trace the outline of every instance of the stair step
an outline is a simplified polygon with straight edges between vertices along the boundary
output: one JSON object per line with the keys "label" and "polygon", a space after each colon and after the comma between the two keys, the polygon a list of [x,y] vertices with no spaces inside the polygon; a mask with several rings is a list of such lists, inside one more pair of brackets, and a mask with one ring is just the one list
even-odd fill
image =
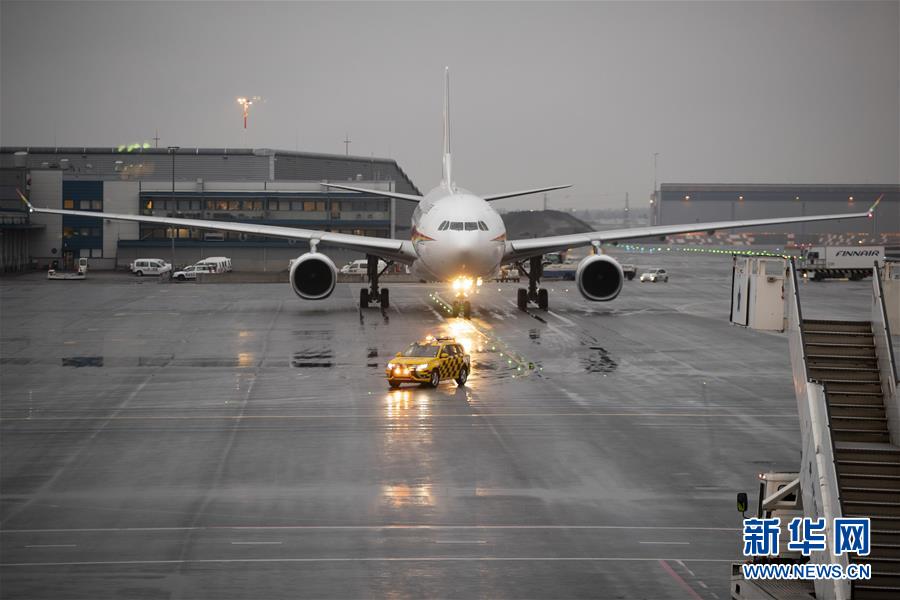
{"label": "stair step", "polygon": [[897,600],[900,596],[900,586],[878,586],[872,585],[867,582],[853,582],[853,596],[854,600]]}
{"label": "stair step", "polygon": [[887,488],[858,487],[846,486],[841,486],[840,495],[841,499],[847,501],[863,501],[896,503],[898,498],[900,498],[900,490]]}
{"label": "stair step", "polygon": [[839,383],[868,383],[880,385],[879,373],[877,369],[845,369],[830,367],[819,367],[811,365],[808,368],[810,378],[826,384],[830,382]]}
{"label": "stair step", "polygon": [[848,442],[882,442],[886,443],[890,441],[889,433],[886,431],[859,429],[845,429],[831,428],[835,441]]}
{"label": "stair step", "polygon": [[829,409],[830,413],[833,418],[862,417],[870,417],[884,419],[886,420],[884,406],[880,404],[873,404],[869,405],[863,404],[845,404],[829,403]]}
{"label": "stair step", "polygon": [[803,320],[801,326],[804,331],[819,332],[832,332],[836,331],[843,332],[866,332],[871,333],[871,322],[867,321],[844,321],[822,320]]}
{"label": "stair step", "polygon": [[841,474],[846,475],[856,474],[857,475],[883,475],[900,476],[900,464],[891,462],[864,460],[845,460],[838,457],[838,468]]}
{"label": "stair step", "polygon": [[844,402],[857,402],[872,401],[877,398],[879,403],[883,403],[883,393],[879,387],[878,391],[871,392],[857,391],[843,391],[831,389],[826,391],[826,396]]}
{"label": "stair step", "polygon": [[804,349],[807,355],[853,356],[858,356],[867,358],[876,356],[874,343],[866,343],[861,340],[856,343],[852,343],[828,342],[824,341],[816,342],[806,342]]}
{"label": "stair step", "polygon": [[[887,571],[878,571],[873,565],[871,579],[865,581],[870,585],[892,588],[896,590],[900,591],[900,570],[896,571],[889,570]],[[900,596],[894,596],[894,599],[900,598]],[[853,598],[858,598],[855,594]]]}
{"label": "stair step", "polygon": [[[890,558],[900,560],[900,544],[886,544],[876,543],[874,534],[873,533],[871,543],[871,552],[870,556],[880,558]],[[866,562],[867,557],[859,557],[861,562]]]}
{"label": "stair step", "polygon": [[872,333],[838,332],[813,332],[803,331],[803,338],[804,347],[811,345],[822,344],[843,344],[855,346],[858,345],[866,345],[872,343]]}
{"label": "stair step", "polygon": [[845,514],[855,516],[884,517],[893,517],[900,521],[900,501],[878,501],[846,500],[842,500],[842,505]]}
{"label": "stair step", "polygon": [[862,355],[853,355],[841,354],[826,350],[820,350],[812,351],[807,347],[805,352],[807,359],[813,359],[817,361],[824,362],[832,361],[838,366],[844,366],[849,363],[854,364],[858,363],[863,366],[869,366],[873,364],[877,364],[877,357],[874,353],[870,356]]}
{"label": "stair step", "polygon": [[[883,433],[888,434],[887,423],[887,418],[853,416],[840,416],[832,415],[831,419],[830,426],[833,431],[840,431],[847,432],[849,431],[860,432]],[[884,441],[891,441],[889,439]]]}
{"label": "stair step", "polygon": [[900,494],[900,476],[878,475],[845,473],[841,470],[839,464],[839,478],[841,489],[854,488],[864,488],[893,489],[895,493]]}
{"label": "stair step", "polygon": [[819,381],[825,384],[827,393],[851,393],[859,395],[882,395],[882,390],[880,382],[872,381],[868,382],[864,381],[829,379],[819,379]]}

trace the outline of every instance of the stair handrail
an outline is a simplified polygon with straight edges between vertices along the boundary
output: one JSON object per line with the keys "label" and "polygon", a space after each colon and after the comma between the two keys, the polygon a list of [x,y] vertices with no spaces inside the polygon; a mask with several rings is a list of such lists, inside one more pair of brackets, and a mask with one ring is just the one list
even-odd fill
{"label": "stair handrail", "polygon": [[880,314],[884,324],[883,330],[888,350],[888,355],[891,371],[895,384],[900,382],[898,375],[892,341],[892,334],[886,308],[886,304],[884,298],[882,277],[877,260],[873,269],[873,299],[880,309]]}
{"label": "stair handrail", "polygon": [[900,393],[898,393],[898,379],[889,321],[884,295],[882,277],[877,261],[873,269],[873,287],[871,317],[873,339],[875,346],[879,372],[883,393],[883,400],[885,408],[890,439],[893,444],[900,445]]}
{"label": "stair handrail", "polygon": [[[791,257],[788,263],[788,269],[790,273],[791,285],[791,292],[792,308],[797,320],[797,329],[799,336],[799,350],[803,365],[803,374],[806,381],[810,382],[815,381],[809,376],[808,362],[805,347],[805,339],[802,325],[803,321],[802,312],[799,295],[798,279],[796,273],[795,257]],[[791,323],[788,323],[787,331],[791,332]]]}

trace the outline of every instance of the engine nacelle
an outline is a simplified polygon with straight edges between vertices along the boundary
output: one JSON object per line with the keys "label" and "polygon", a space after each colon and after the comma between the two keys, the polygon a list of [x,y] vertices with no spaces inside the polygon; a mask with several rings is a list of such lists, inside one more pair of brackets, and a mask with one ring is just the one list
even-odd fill
{"label": "engine nacelle", "polygon": [[316,252],[309,252],[292,261],[290,272],[290,283],[295,293],[300,297],[307,300],[318,300],[327,298],[333,292],[336,282],[338,270],[332,260],[323,254]]}
{"label": "engine nacelle", "polygon": [[614,259],[605,255],[590,255],[582,260],[578,266],[575,277],[578,288],[583,297],[592,301],[611,301],[618,296],[622,288],[624,280],[624,274],[621,265]]}

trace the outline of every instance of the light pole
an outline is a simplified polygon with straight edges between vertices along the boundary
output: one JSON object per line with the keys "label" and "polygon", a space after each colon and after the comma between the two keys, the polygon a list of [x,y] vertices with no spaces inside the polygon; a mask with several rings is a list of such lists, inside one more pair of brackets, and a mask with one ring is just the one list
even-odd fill
{"label": "light pole", "polygon": [[658,224],[657,213],[658,215],[660,200],[658,190],[657,169],[659,152],[653,152],[653,171],[654,175],[652,208],[651,213],[651,225],[655,225]]}
{"label": "light pole", "polygon": [[[176,146],[168,146],[168,150],[171,155],[172,162],[171,167],[172,182],[170,199],[175,204],[176,210],[172,212],[177,212],[177,200],[175,200],[175,156],[180,147]],[[171,246],[172,258],[170,276],[170,278],[175,269],[175,260],[176,256],[175,249],[175,243],[176,227],[171,227]]]}

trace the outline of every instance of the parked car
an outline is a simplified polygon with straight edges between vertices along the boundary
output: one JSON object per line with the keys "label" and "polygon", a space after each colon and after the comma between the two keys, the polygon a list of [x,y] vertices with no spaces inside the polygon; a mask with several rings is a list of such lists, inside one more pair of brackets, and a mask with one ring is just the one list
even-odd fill
{"label": "parked car", "polygon": [[203,264],[211,266],[216,273],[231,272],[232,268],[231,259],[227,257],[216,256],[214,257],[208,257],[201,260],[195,264],[201,265]]}
{"label": "parked car", "polygon": [[[340,273],[347,275],[367,275],[367,259],[358,259],[360,260],[355,260],[341,267]],[[379,259],[378,264],[378,271],[381,272],[387,265],[384,261]]]}
{"label": "parked car", "polygon": [[200,273],[209,273],[213,274],[216,273],[214,266],[207,264],[202,264],[198,263],[184,268],[184,269],[177,271],[173,274],[173,278],[180,281],[191,280],[195,280]]}
{"label": "parked car", "polygon": [[160,259],[152,258],[139,258],[129,265],[131,272],[140,277],[147,275],[159,276],[172,270],[172,265]]}
{"label": "parked car", "polygon": [[637,270],[634,264],[627,264],[623,263],[621,266],[623,271],[623,274],[628,281],[632,280],[635,278]]}
{"label": "parked car", "polygon": [[651,268],[640,275],[640,282],[650,281],[651,282],[668,282],[668,275],[665,269],[657,268]]}

